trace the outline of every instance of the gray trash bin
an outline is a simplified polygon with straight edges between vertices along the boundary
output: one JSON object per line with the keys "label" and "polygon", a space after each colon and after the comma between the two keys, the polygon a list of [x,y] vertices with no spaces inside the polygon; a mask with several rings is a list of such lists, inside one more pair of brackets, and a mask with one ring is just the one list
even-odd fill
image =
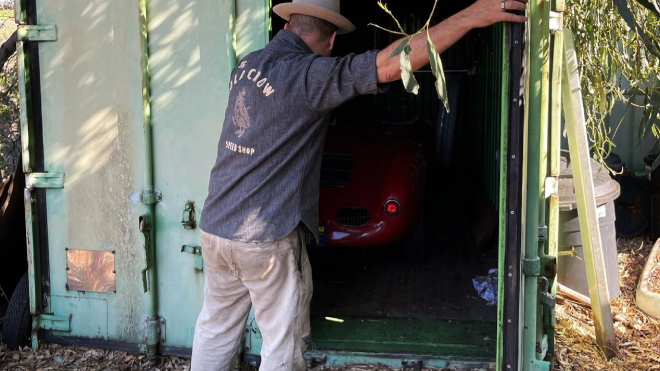
{"label": "gray trash bin", "polygon": [[[560,255],[557,262],[558,276],[558,282],[584,295],[589,296],[577,208],[577,204],[572,175],[572,169],[568,152],[562,152],[561,165],[561,174],[559,182],[560,210],[559,252],[571,251],[574,247],[578,258],[570,255]],[[606,168],[592,160],[592,168],[601,237],[605,259],[605,265],[610,299],[620,296],[620,290],[616,233],[615,226],[615,210],[614,201],[620,194],[619,184],[611,178]]]}

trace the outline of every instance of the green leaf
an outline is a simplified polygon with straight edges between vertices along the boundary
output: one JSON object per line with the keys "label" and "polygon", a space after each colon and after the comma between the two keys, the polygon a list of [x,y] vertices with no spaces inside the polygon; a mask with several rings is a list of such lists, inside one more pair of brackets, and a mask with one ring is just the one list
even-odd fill
{"label": "green leaf", "polygon": [[412,68],[410,60],[410,53],[411,49],[409,45],[404,48],[404,49],[400,56],[401,79],[402,79],[404,86],[408,92],[414,94],[418,94],[419,86],[413,74]]}
{"label": "green leaf", "polygon": [[443,102],[445,108],[448,113],[450,112],[448,97],[447,88],[442,62],[434,44],[430,37],[429,33],[427,31],[427,46],[432,73],[436,77],[436,81],[435,85],[438,95],[439,99]]}
{"label": "green leaf", "polygon": [[410,38],[406,37],[395,49],[389,58],[393,58],[393,57],[397,56],[403,52],[406,47],[408,47],[409,44],[411,40]]}
{"label": "green leaf", "polygon": [[639,25],[634,18],[633,14],[628,6],[627,0],[613,0],[620,14],[626,23],[630,28],[636,32],[642,40],[650,52],[657,57],[660,58],[660,52],[650,39],[643,29]]}

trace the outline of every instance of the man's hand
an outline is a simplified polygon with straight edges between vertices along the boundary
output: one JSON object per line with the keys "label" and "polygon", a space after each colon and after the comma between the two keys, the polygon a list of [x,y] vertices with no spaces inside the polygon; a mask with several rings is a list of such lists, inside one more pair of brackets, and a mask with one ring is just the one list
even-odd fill
{"label": "man's hand", "polygon": [[[486,27],[502,21],[521,23],[527,21],[526,17],[508,12],[509,10],[524,11],[528,0],[507,0],[502,4],[502,0],[478,0],[476,3],[429,29],[429,34],[437,49],[440,54],[455,43],[468,32],[474,28]],[[389,57],[402,40],[398,40],[378,53],[377,64],[378,83],[383,83],[397,80],[401,78],[399,59]],[[426,31],[421,34],[415,36],[410,44],[411,48],[410,58],[413,72],[427,64],[429,60],[426,44]],[[501,8],[504,3],[505,9]]]}
{"label": "man's hand", "polygon": [[480,28],[489,26],[496,23],[504,21],[521,23],[526,21],[526,17],[508,12],[509,11],[525,11],[527,0],[479,0],[463,11],[472,24],[472,28]]}

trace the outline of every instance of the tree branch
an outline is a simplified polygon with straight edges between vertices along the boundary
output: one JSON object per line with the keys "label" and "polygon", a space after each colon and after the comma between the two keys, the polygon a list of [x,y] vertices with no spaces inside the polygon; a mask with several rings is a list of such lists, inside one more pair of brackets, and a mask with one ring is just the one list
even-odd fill
{"label": "tree branch", "polygon": [[0,71],[4,69],[4,65],[9,59],[16,51],[17,31],[14,31],[10,37],[0,46]]}

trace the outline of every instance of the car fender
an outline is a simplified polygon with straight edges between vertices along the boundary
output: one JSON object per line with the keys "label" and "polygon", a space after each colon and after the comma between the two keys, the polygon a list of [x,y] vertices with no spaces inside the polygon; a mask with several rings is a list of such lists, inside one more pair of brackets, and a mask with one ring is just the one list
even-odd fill
{"label": "car fender", "polygon": [[[427,165],[422,147],[416,142],[409,140],[404,140],[394,145],[383,162],[377,183],[379,187],[379,198],[384,205],[387,200],[393,199],[398,201],[401,207],[400,213],[394,217],[404,219],[403,224],[407,230],[413,226],[420,217],[423,207],[425,177]],[[385,213],[384,207],[380,211]]]}

